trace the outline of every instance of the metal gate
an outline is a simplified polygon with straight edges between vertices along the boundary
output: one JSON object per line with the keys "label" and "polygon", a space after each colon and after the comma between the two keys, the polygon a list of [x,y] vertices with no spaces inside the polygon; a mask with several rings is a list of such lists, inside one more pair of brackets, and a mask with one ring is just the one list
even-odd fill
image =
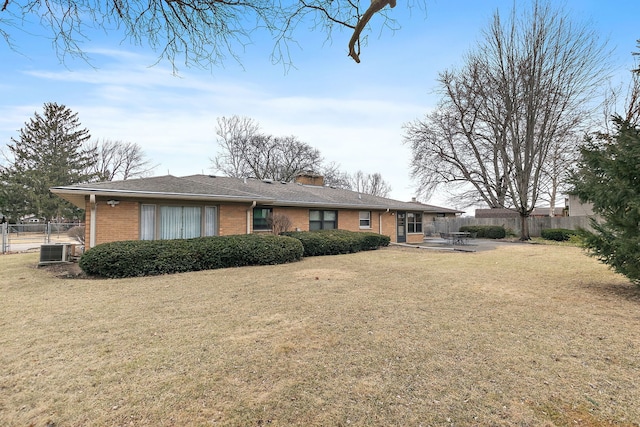
{"label": "metal gate", "polygon": [[5,253],[8,252],[8,235],[7,231],[8,229],[8,224],[4,222],[0,224],[1,225],[1,229],[0,234],[1,232],[0,249],[1,253]]}
{"label": "metal gate", "polygon": [[49,222],[45,223],[11,224],[5,223],[2,224],[2,230],[1,247],[2,253],[26,251],[32,249],[38,249],[43,244],[48,244],[53,242],[66,243],[75,243],[74,239],[70,238],[67,233],[69,229],[75,226],[82,225],[77,223],[57,223]]}

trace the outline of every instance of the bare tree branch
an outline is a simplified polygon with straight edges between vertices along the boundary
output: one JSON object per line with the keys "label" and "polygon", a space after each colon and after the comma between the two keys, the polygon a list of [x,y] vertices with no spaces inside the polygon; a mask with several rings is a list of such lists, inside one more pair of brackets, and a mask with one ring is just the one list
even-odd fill
{"label": "bare tree branch", "polygon": [[380,173],[366,174],[359,170],[351,176],[351,189],[359,193],[368,194],[381,197],[388,197],[388,196],[392,189],[390,185],[383,179]]}
{"label": "bare tree branch", "polygon": [[[396,0],[372,0],[370,6],[358,20],[349,43],[349,56],[353,58],[356,63],[360,63],[359,53],[360,55],[360,36],[363,30],[374,14],[378,12],[388,5],[393,9],[396,5]],[[357,42],[358,45],[357,52],[355,46]]]}
{"label": "bare tree branch", "polygon": [[96,157],[96,161],[90,168],[89,173],[95,175],[101,180],[109,181],[116,180],[124,180],[149,176],[153,170],[157,165],[152,165],[139,145],[135,143],[102,139],[88,144],[88,149],[95,153]]}
{"label": "bare tree branch", "polygon": [[[310,25],[330,39],[334,28],[353,30],[348,55],[358,62],[361,35],[374,13],[384,17],[383,27],[395,23],[382,9],[387,5],[394,7],[397,0],[373,0],[363,14],[360,0],[294,0],[283,2],[276,0],[153,0],[142,2],[127,0],[72,0],[61,2],[34,0],[16,1],[4,0],[0,13],[0,34],[12,48],[10,27],[20,31],[24,22],[38,23],[49,32],[53,47],[63,62],[67,56],[89,60],[82,43],[91,37],[91,31],[102,30],[111,33],[124,34],[124,40],[139,45],[147,45],[159,53],[158,60],[168,59],[177,73],[180,64],[209,68],[220,65],[230,59],[240,62],[240,56],[256,31],[265,32],[275,40],[271,61],[290,65],[289,45],[296,44],[294,34],[299,24],[303,24],[306,30]],[[405,0],[404,7],[418,5],[423,8],[427,0]]]}
{"label": "bare tree branch", "polygon": [[442,99],[438,109],[421,120],[405,125],[405,142],[410,145],[413,154],[412,175],[417,181],[421,192],[428,193],[442,185],[464,187],[464,195],[472,200],[483,200],[488,206],[510,208],[518,211],[522,219],[522,239],[529,239],[526,219],[538,202],[558,159],[553,156],[554,148],[565,148],[563,144],[575,145],[577,135],[592,112],[590,108],[591,100],[606,76],[607,53],[593,30],[573,23],[562,11],[552,8],[550,3],[540,0],[533,3],[529,11],[518,15],[515,8],[506,21],[497,13],[476,49],[468,54],[461,70],[441,73],[440,80]]}
{"label": "bare tree branch", "polygon": [[212,161],[212,168],[228,176],[239,177],[248,177],[260,179],[271,179],[279,181],[291,181],[298,174],[304,172],[319,172],[322,168],[323,160],[318,150],[292,136],[284,137],[276,137],[260,133],[258,124],[250,118],[234,116],[230,118],[219,118],[216,131],[218,136],[218,154]]}

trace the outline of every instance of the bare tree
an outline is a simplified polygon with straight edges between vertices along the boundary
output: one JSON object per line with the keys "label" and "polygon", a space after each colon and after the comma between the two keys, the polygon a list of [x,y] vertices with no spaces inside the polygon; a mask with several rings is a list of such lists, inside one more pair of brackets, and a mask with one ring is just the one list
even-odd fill
{"label": "bare tree", "polygon": [[278,181],[291,181],[301,173],[316,173],[323,176],[325,185],[337,188],[352,189],[364,193],[386,197],[392,189],[379,173],[367,174],[359,171],[352,176],[340,169],[340,165],[334,162],[325,163],[320,151],[306,143],[299,141],[296,136],[278,137],[262,133],[259,124],[251,118],[238,116],[218,118],[216,130],[218,146],[217,156],[211,159],[213,170],[221,172],[226,176],[262,179],[270,179]]}
{"label": "bare tree", "polygon": [[261,135],[250,140],[250,144],[244,155],[251,172],[252,177],[260,179],[271,179],[281,181],[291,181],[299,174],[303,172],[314,172],[320,169],[323,159],[318,150],[292,136],[282,137],[275,137],[267,135]]}
{"label": "bare tree", "polygon": [[97,140],[88,144],[90,149],[96,153],[96,162],[92,166],[89,172],[96,175],[98,179],[107,181],[120,180],[124,180],[148,176],[156,166],[152,166],[150,161],[147,158],[139,144],[134,143],[104,139],[100,141]]}
{"label": "bare tree", "polygon": [[549,216],[555,216],[556,201],[571,187],[569,182],[572,169],[577,163],[579,156],[579,147],[583,138],[577,134],[568,134],[562,139],[554,140],[550,145],[547,156],[547,160],[541,174],[539,185],[540,191],[540,200],[548,202],[550,207]]}
{"label": "bare tree", "polygon": [[442,96],[438,109],[423,119],[405,125],[405,141],[412,148],[411,174],[417,181],[421,193],[428,193],[441,185],[459,185],[463,190],[462,196],[469,202],[483,201],[490,207],[512,208],[520,214],[522,226],[521,239],[529,239],[527,218],[540,198],[540,185],[554,141],[562,141],[579,129],[589,115],[595,90],[599,88],[606,73],[607,55],[604,44],[599,42],[596,33],[587,26],[574,24],[566,14],[543,1],[534,1],[530,11],[517,15],[515,8],[505,23],[497,11],[479,46],[465,57],[465,66],[459,71],[448,71],[441,74],[439,80]]}
{"label": "bare tree", "polygon": [[[267,33],[276,41],[271,55],[274,62],[290,63],[289,45],[296,44],[294,34],[298,25],[302,23],[306,31],[309,26],[325,34],[329,40],[335,27],[352,31],[353,35],[349,43],[349,55],[358,63],[362,34],[374,14],[383,17],[382,26],[395,30],[399,28],[398,23],[387,15],[387,9],[395,7],[396,0],[362,0],[368,6],[362,7],[360,0],[296,0],[284,3],[277,0],[250,0],[246,1],[224,0],[183,0],[179,1],[151,0],[144,2],[125,0],[102,1],[92,0],[56,2],[36,0],[17,1],[5,0],[0,7],[0,35],[10,47],[15,48],[11,36],[10,27],[20,30],[24,22],[39,22],[50,33],[58,56],[64,59],[66,55],[87,58],[81,43],[89,37],[89,31],[96,29],[123,34],[125,40],[138,45],[148,45],[160,54],[158,59],[168,59],[175,68],[180,60],[187,66],[195,65],[207,68],[221,64],[230,57],[239,61],[238,53],[250,42],[253,32]],[[406,0],[403,6],[424,8],[426,0]]]}
{"label": "bare tree", "polygon": [[388,183],[383,179],[380,173],[375,173],[371,174],[365,173],[359,170],[351,176],[350,180],[351,182],[351,189],[359,193],[368,194],[381,197],[388,197],[388,196],[392,189]]}
{"label": "bare tree", "polygon": [[351,190],[350,175],[342,170],[340,165],[335,162],[330,162],[322,165],[318,173],[324,177],[324,184],[330,187]]}
{"label": "bare tree", "polygon": [[212,168],[232,177],[250,177],[260,179],[270,179],[280,181],[291,181],[297,175],[303,172],[319,172],[323,166],[323,159],[318,150],[292,136],[284,137],[277,137],[261,133],[258,125],[254,120],[244,117],[234,116],[230,118],[220,117],[216,130],[219,148],[216,157],[212,159]]}
{"label": "bare tree", "polygon": [[260,133],[259,124],[252,119],[247,117],[234,116],[230,117],[223,117],[217,118],[216,134],[219,147],[217,156],[211,160],[213,169],[219,171],[228,176],[235,177],[246,177],[250,176],[250,171],[247,163],[245,159],[245,154],[249,147],[250,141],[254,138],[258,137]]}
{"label": "bare tree", "polygon": [[293,223],[289,216],[285,214],[279,213],[268,215],[267,222],[272,231],[273,235],[280,235],[281,233],[289,231],[291,228]]}
{"label": "bare tree", "polygon": [[[625,85],[621,85],[618,87],[609,89],[607,97],[604,103],[603,114],[603,130],[601,133],[612,135],[616,132],[610,127],[615,123],[610,119],[616,115],[631,125],[636,125],[640,124],[640,64],[636,62],[631,74],[631,80]],[[640,46],[640,40],[638,42]]]}

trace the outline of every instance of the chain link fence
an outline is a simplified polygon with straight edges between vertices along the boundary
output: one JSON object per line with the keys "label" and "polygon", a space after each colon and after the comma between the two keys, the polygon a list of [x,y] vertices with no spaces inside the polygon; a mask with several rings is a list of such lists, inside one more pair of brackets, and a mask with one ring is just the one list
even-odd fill
{"label": "chain link fence", "polygon": [[48,222],[46,223],[36,223],[14,224],[3,223],[1,229],[1,248],[2,253],[25,251],[38,248],[43,244],[56,243],[79,243],[67,234],[71,228],[84,225],[80,223],[62,223]]}

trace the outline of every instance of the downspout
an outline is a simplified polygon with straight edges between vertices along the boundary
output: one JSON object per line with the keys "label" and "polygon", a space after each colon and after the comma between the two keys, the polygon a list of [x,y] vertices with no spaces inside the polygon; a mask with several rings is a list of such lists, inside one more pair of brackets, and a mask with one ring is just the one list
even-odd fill
{"label": "downspout", "polygon": [[90,230],[89,249],[90,248],[94,247],[96,243],[96,218],[97,206],[96,201],[95,194],[90,194],[90,210],[91,214]]}
{"label": "downspout", "polygon": [[255,207],[257,203],[256,201],[253,201],[251,206],[248,209],[246,215],[247,216],[246,223],[246,234],[251,234],[251,214],[254,207],[255,209]]}

